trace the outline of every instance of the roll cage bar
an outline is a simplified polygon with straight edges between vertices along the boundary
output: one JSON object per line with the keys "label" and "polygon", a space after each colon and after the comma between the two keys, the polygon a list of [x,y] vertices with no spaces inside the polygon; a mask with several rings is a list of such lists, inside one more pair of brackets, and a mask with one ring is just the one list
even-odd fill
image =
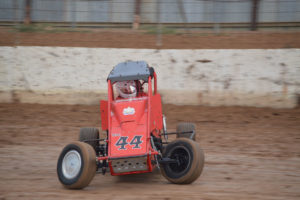
{"label": "roll cage bar", "polygon": [[144,61],[127,61],[129,62],[124,62],[117,65],[116,65],[110,73],[107,79],[108,83],[108,98],[109,102],[113,101],[114,100],[114,96],[113,89],[112,87],[114,83],[121,81],[132,80],[143,80],[143,81],[148,83],[148,97],[152,96],[152,78],[154,78],[154,94],[158,93],[157,92],[157,79],[156,74],[153,68],[148,66],[148,64]]}
{"label": "roll cage bar", "polygon": [[128,61],[119,64],[114,67],[108,76],[107,81],[110,80],[112,84],[116,82],[130,80],[143,80],[148,83],[148,78],[150,75],[152,79],[154,75],[154,70],[153,68],[148,66],[148,64],[144,61]]}

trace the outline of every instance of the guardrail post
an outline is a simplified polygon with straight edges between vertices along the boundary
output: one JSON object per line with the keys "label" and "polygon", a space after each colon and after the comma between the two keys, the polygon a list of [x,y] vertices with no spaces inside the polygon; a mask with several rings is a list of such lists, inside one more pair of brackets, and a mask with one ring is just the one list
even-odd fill
{"label": "guardrail post", "polygon": [[258,12],[258,8],[259,0],[252,0],[252,9],[251,24],[251,31],[253,31],[257,30],[257,24]]}
{"label": "guardrail post", "polygon": [[31,23],[31,2],[32,4],[31,0],[26,0],[25,3],[25,11],[24,24],[28,25],[29,24]]}
{"label": "guardrail post", "polygon": [[160,16],[161,12],[160,14],[160,4],[161,4],[160,0],[156,0],[156,22],[157,24],[156,45],[158,47],[162,46],[162,35],[161,37],[162,31],[162,26]]}
{"label": "guardrail post", "polygon": [[77,0],[73,0],[72,3],[72,12],[71,10],[72,14],[72,28],[76,28],[76,21],[77,7]]}
{"label": "guardrail post", "polygon": [[140,22],[140,12],[141,0],[135,0],[135,11],[134,16],[133,29],[135,29],[135,30],[139,28]]}

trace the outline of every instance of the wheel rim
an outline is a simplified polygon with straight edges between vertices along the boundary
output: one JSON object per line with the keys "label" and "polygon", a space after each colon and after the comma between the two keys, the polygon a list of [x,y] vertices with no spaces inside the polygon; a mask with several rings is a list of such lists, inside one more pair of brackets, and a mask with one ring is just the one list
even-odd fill
{"label": "wheel rim", "polygon": [[79,153],[75,150],[72,150],[67,153],[66,154],[63,159],[62,164],[62,170],[63,174],[67,179],[71,179],[75,178],[78,174],[81,168],[82,163],[81,161],[81,157]]}
{"label": "wheel rim", "polygon": [[181,146],[173,149],[170,153],[170,158],[172,159],[176,159],[177,161],[177,163],[173,163],[169,164],[170,169],[174,172],[178,173],[182,173],[183,172],[189,167],[191,160],[191,158],[190,153],[186,147],[182,146]]}

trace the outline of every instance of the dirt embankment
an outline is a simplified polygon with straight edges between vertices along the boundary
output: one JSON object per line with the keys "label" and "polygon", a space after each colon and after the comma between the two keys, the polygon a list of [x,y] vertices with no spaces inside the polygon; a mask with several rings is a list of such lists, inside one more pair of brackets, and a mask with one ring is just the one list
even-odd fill
{"label": "dirt embankment", "polygon": [[104,176],[97,174],[89,186],[83,190],[70,191],[63,188],[57,179],[56,172],[56,165],[58,156],[64,145],[76,139],[80,127],[90,126],[100,127],[100,121],[99,106],[35,105],[29,104],[0,104],[0,195],[0,199],[131,199],[231,199],[299,199],[300,175],[300,109],[267,109],[259,108],[180,106],[164,105],[164,112],[167,117],[168,129],[171,131],[175,130],[176,124],[182,121],[191,121],[197,124],[197,140],[205,151],[206,159],[205,167],[202,175],[197,181],[190,185],[176,185],[168,183],[158,172],[147,174],[113,177],[108,174]]}
{"label": "dirt embankment", "polygon": [[0,31],[0,46],[55,46],[78,47],[90,47],[113,48],[139,48],[154,49],[158,48],[165,49],[259,49],[294,48],[300,48],[300,41],[299,32],[227,32],[216,35],[212,33],[204,33],[200,32],[184,34],[163,34],[161,40],[162,41],[161,46],[157,46],[157,34],[146,34],[140,31],[123,30],[121,31],[109,31],[74,32],[52,33],[41,33],[37,32],[31,33],[20,33],[8,31],[2,28]]}

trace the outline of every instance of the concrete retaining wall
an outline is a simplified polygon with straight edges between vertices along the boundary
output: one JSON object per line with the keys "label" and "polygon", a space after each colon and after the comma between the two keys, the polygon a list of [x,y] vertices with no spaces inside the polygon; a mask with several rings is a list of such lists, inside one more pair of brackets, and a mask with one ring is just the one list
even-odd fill
{"label": "concrete retaining wall", "polygon": [[106,77],[114,65],[127,60],[144,60],[154,67],[158,75],[158,84],[159,90],[162,94],[164,103],[219,106],[217,105],[233,105],[286,108],[291,108],[297,105],[300,92],[300,49],[250,50],[167,50],[133,49],[82,48],[59,47],[0,47],[0,102],[48,103],[53,104],[97,104],[100,99],[106,98]]}

